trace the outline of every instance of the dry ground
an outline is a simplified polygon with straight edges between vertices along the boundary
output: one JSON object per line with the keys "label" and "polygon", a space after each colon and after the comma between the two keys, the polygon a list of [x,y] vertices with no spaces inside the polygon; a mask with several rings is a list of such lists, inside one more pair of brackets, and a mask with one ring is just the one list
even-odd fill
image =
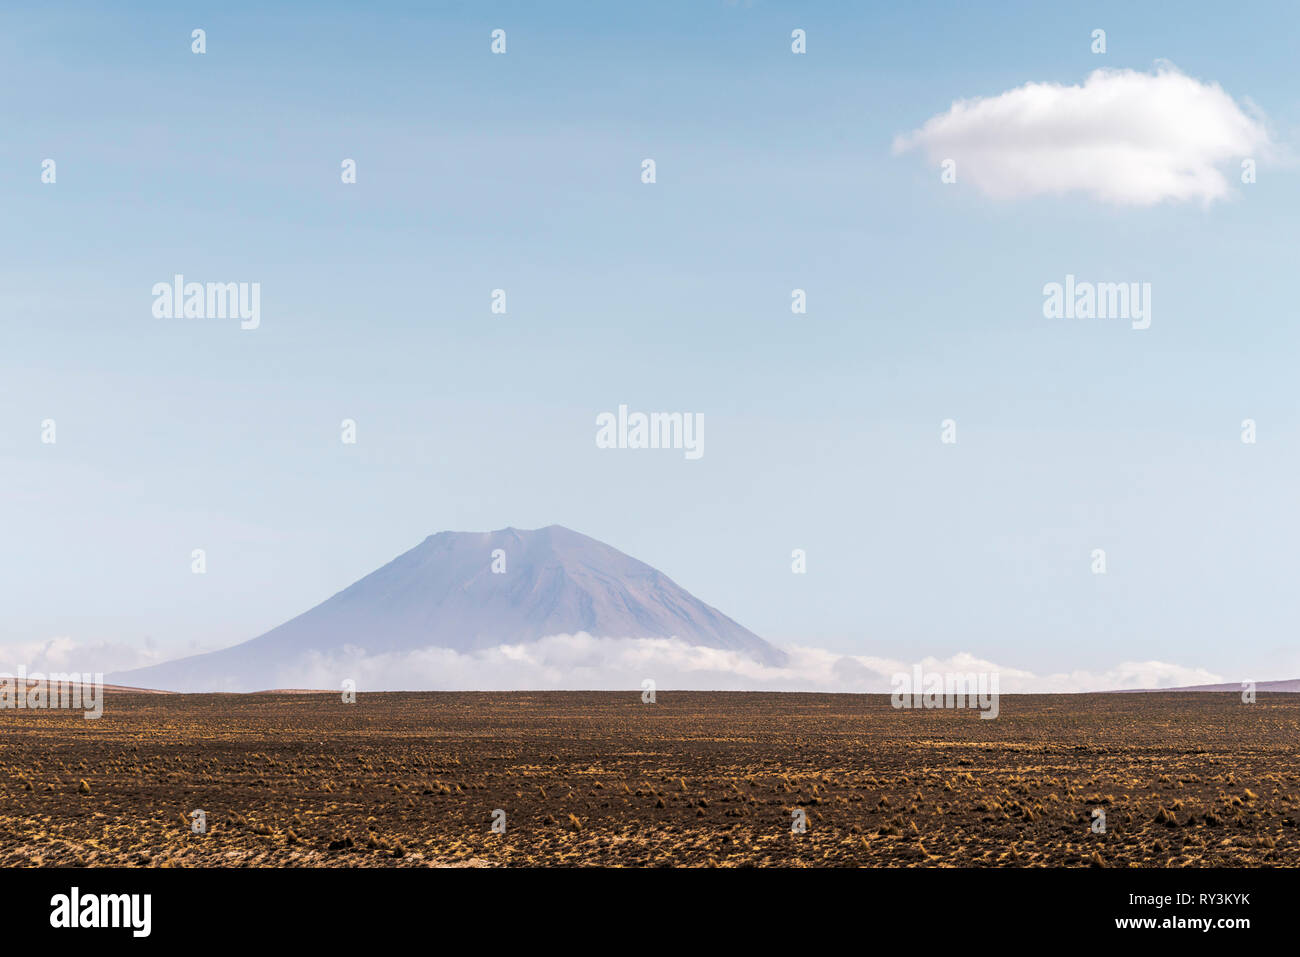
{"label": "dry ground", "polygon": [[[1003,697],[996,721],[962,710],[893,710],[886,696],[660,692],[653,706],[628,693],[362,694],[354,705],[325,694],[163,696],[111,694],[98,722],[68,712],[0,711],[0,865],[426,866],[431,865],[1109,865],[1295,865],[1300,862],[1300,695],[1262,695],[1251,705],[1228,693]],[[207,811],[209,833],[191,834],[189,812]],[[507,833],[491,833],[492,811],[506,810]],[[1106,812],[1106,834],[1090,831],[1093,808]],[[807,833],[790,832],[795,808],[807,813]]]}

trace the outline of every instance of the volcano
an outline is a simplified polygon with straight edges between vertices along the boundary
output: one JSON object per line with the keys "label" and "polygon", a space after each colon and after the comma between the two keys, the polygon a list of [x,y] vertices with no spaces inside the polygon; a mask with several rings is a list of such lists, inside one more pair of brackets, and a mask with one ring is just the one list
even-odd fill
{"label": "volcano", "polygon": [[674,638],[691,645],[736,652],[765,665],[781,666],[786,654],[712,607],[697,599],[659,571],[601,542],[556,524],[537,530],[504,529],[488,533],[440,532],[316,606],[260,636],[228,649],[107,676],[116,683],[178,691],[250,691],[290,682],[297,663],[310,656],[344,652],[377,655],[440,648],[471,654],[499,646],[533,642],[548,636],[584,633],[602,639]]}

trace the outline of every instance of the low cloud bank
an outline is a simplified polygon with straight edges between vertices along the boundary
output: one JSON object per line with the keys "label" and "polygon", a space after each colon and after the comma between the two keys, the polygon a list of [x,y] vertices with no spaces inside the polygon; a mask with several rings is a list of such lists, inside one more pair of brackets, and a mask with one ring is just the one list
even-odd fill
{"label": "low cloud bank", "polygon": [[[928,673],[997,673],[1001,693],[1061,693],[1210,684],[1230,680],[1209,670],[1158,661],[1124,661],[1106,670],[1038,674],[964,653],[945,658],[908,659],[844,654],[805,646],[786,647],[790,659],[784,667],[765,666],[737,652],[687,644],[677,639],[609,639],[580,633],[550,636],[531,643],[501,645],[472,654],[437,648],[373,655],[352,646],[334,654],[309,652],[293,665],[246,673],[214,675],[203,687],[166,687],[178,691],[236,690],[251,691],[277,688],[338,689],[346,678],[356,682],[357,691],[480,690],[640,690],[643,679],[652,678],[658,690],[743,690],[890,693],[892,676],[920,667]],[[162,655],[151,643],[143,648],[107,643],[80,645],[65,637],[0,649],[0,671],[87,672],[112,672],[161,663],[175,654]]]}
{"label": "low cloud bank", "polygon": [[1124,662],[1104,672],[1079,671],[1042,675],[1004,666],[964,653],[945,659],[924,657],[920,661],[852,655],[799,646],[787,648],[789,663],[782,668],[763,665],[738,653],[688,644],[675,639],[605,639],[582,634],[552,636],[533,643],[498,646],[472,655],[439,648],[374,656],[355,648],[338,655],[311,654],[301,666],[278,673],[272,687],[337,688],[345,677],[355,681],[358,690],[636,690],[647,677],[661,690],[749,690],[889,693],[894,674],[911,671],[914,664],[933,672],[997,672],[1002,693],[1071,692],[1182,686],[1223,681],[1222,677],[1208,670],[1155,661]]}
{"label": "low cloud bank", "polygon": [[176,650],[160,651],[152,639],[139,644],[108,642],[80,643],[69,637],[63,636],[42,641],[11,644],[0,646],[0,672],[16,673],[18,667],[25,667],[28,673],[105,673],[153,665],[177,656]]}

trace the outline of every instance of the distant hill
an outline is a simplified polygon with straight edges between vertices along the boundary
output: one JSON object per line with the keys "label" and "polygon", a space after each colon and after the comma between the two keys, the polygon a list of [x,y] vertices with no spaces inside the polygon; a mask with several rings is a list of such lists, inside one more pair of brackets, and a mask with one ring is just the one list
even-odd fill
{"label": "distant hill", "polygon": [[[262,689],[292,674],[292,665],[311,652],[331,653],[351,646],[371,655],[435,647],[471,653],[503,644],[529,643],[550,635],[584,633],[603,638],[677,638],[689,644],[736,651],[767,665],[785,664],[785,654],[716,609],[695,598],[659,571],[599,541],[557,525],[534,530],[505,529],[488,533],[440,532],[320,604],[263,635],[227,649],[107,676],[116,682],[179,691],[249,691]],[[496,551],[505,562],[504,574],[492,571]]]}
{"label": "distant hill", "polygon": [[[1242,692],[1242,683],[1238,681],[1228,683],[1168,688],[1146,689],[1131,689],[1127,691],[1111,693],[1150,693],[1173,692]],[[1300,679],[1290,679],[1288,680],[1262,681],[1255,682],[1255,691],[1260,692],[1300,692]]]}

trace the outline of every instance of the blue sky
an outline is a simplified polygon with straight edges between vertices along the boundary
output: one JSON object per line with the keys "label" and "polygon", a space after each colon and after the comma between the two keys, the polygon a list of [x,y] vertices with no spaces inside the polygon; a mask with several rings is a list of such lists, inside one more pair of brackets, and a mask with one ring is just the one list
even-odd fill
{"label": "blue sky", "polygon": [[[965,652],[1039,673],[1104,669],[1134,659],[1207,670],[1228,680],[1300,676],[1296,605],[1297,473],[1295,233],[1300,181],[1284,154],[1216,200],[1115,206],[1084,193],[997,199],[890,144],[966,97],[994,97],[1032,81],[1080,85],[1098,67],[1151,71],[1160,59],[1262,111],[1281,152],[1295,144],[1300,102],[1294,67],[1300,12],[1293,3],[1185,4],[1178,15],[1128,4],[1003,4],[996,16],[964,4],[650,4],[210,4],[135,4],[116,14],[79,3],[0,13],[0,171],[5,207],[0,254],[0,654],[56,639],[178,653],[248,640],[320,601],[434,532],[566,524],[648,562],[772,642],[910,659]],[[1041,287],[1066,276],[1153,284],[1153,325],[1044,319]],[[596,449],[595,415],[618,407],[703,413],[706,455]],[[179,273],[196,280],[261,282],[262,324],[153,318],[150,287]],[[489,313],[491,289],[507,290],[508,315]],[[207,549],[208,574],[190,574],[191,549]],[[791,549],[807,550],[808,574],[790,574]],[[790,314],[794,287],[808,290],[808,314]],[[488,52],[493,28],[507,30],[507,55]],[[341,419],[357,420],[357,445],[339,442]],[[1107,575],[1090,573],[1091,549],[1107,550]],[[939,443],[944,418],[958,421],[957,445]],[[807,55],[789,52],[793,28],[807,30]],[[1258,444],[1239,441],[1244,417],[1258,421]],[[342,159],[358,161],[358,183],[340,183]],[[191,29],[207,30],[207,53],[190,53]],[[1107,30],[1107,53],[1090,52],[1092,29]],[[656,159],[657,183],[639,181],[644,157]],[[57,184],[40,182],[43,159],[57,161]],[[57,444],[40,443],[45,418],[57,420]]]}

